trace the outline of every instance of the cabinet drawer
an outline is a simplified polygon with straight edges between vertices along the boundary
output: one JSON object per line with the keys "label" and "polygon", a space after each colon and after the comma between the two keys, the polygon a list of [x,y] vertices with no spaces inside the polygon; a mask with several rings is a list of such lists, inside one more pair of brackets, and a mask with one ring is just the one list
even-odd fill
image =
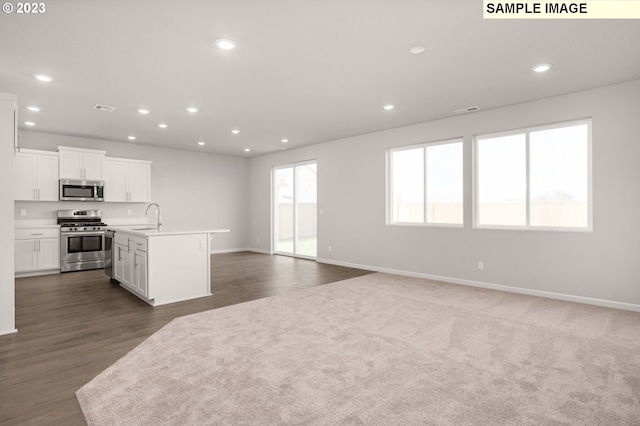
{"label": "cabinet drawer", "polygon": [[128,241],[131,237],[127,234],[126,234],[119,232],[115,232],[114,237],[114,243],[126,246],[128,246]]}
{"label": "cabinet drawer", "polygon": [[116,244],[120,244],[131,249],[136,249],[147,252],[147,238],[136,237],[126,233],[120,232],[116,232],[114,236],[114,240]]}
{"label": "cabinet drawer", "polygon": [[60,234],[59,228],[19,228],[15,230],[15,239],[30,239],[53,238],[59,238]]}
{"label": "cabinet drawer", "polygon": [[147,250],[147,239],[143,238],[132,238],[131,241],[132,246],[131,244],[132,249],[136,249],[137,250],[146,252]]}

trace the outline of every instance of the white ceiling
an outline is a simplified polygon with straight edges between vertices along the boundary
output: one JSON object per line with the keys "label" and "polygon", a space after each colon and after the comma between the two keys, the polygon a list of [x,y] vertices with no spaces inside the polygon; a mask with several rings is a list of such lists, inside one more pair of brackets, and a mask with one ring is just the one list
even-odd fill
{"label": "white ceiling", "polygon": [[[46,2],[46,12],[39,15],[0,14],[0,91],[19,95],[21,129],[25,120],[37,123],[31,130],[240,156],[250,156],[377,131],[452,116],[454,110],[474,105],[487,109],[599,86],[640,78],[640,58],[635,47],[640,39],[639,20],[483,20],[481,0],[182,0],[59,0]],[[217,38],[233,39],[238,48],[224,52],[213,45]],[[545,75],[531,72],[532,65],[547,62],[555,66]],[[50,74],[56,80],[45,84],[32,77],[37,73]],[[91,109],[96,103],[117,107],[112,113]],[[427,47],[422,55],[412,55],[407,51],[416,44]],[[187,113],[185,107],[193,105],[201,109],[195,114]],[[381,109],[387,102],[397,106],[392,112]],[[43,108],[37,113],[26,110],[30,104]],[[152,111],[146,117],[136,111],[143,107]],[[136,142],[127,141],[128,134],[137,136]],[[162,122],[169,124],[166,130],[156,126]],[[242,132],[232,135],[233,127]]]}

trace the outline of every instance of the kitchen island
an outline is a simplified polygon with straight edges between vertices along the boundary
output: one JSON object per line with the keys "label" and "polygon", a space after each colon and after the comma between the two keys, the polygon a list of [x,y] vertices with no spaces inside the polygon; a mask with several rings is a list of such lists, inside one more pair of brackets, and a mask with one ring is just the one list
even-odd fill
{"label": "kitchen island", "polygon": [[162,305],[211,295],[210,258],[210,241],[216,234],[229,232],[229,229],[181,228],[163,226],[159,229],[150,225],[148,226],[111,226],[106,228],[115,232],[113,242],[113,278],[124,288],[153,306]]}

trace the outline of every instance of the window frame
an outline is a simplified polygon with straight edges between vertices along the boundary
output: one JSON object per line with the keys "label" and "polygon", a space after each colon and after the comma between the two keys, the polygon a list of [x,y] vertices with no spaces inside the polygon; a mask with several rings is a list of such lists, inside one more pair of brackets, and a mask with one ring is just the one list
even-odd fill
{"label": "window frame", "polygon": [[[474,229],[507,230],[534,231],[573,232],[593,232],[593,195],[592,144],[592,118],[581,119],[537,126],[533,126],[519,129],[473,136],[472,151],[473,158],[472,165],[473,186],[472,219]],[[531,225],[531,207],[530,154],[530,133],[535,132],[587,124],[587,227],[542,226]],[[484,225],[479,223],[479,157],[478,146],[480,140],[514,135],[525,134],[525,147],[526,163],[525,167],[526,187],[526,213],[525,225]]]}
{"label": "window frame", "polygon": [[[441,227],[448,228],[463,228],[465,225],[465,180],[464,154],[465,150],[464,137],[458,137],[435,141],[395,147],[387,148],[386,153],[386,174],[387,178],[386,193],[386,225],[393,226]],[[427,147],[442,145],[453,143],[460,143],[462,148],[461,164],[462,174],[462,223],[433,223],[427,222],[427,186]],[[405,222],[393,221],[393,153],[408,150],[417,149],[419,148],[423,149],[423,218],[423,222]]]}

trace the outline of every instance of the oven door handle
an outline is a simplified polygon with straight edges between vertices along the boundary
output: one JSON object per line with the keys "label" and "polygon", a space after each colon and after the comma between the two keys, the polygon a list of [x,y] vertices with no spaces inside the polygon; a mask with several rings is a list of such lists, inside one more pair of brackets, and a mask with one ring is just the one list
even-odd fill
{"label": "oven door handle", "polygon": [[104,236],[105,231],[74,231],[72,232],[61,232],[61,236],[91,236],[91,235],[95,236],[99,235]]}

